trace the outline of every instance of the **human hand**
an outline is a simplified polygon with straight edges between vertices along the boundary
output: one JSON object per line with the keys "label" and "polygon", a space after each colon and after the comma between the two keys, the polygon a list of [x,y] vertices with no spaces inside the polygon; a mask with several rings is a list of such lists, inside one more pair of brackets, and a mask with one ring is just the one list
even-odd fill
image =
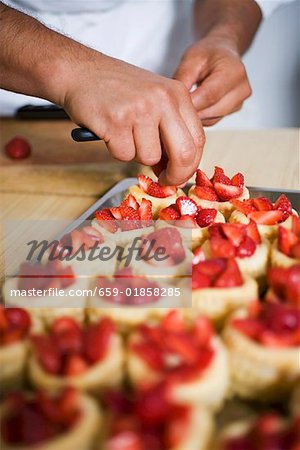
{"label": "human hand", "polygon": [[155,166],[162,160],[162,145],[167,156],[167,164],[159,175],[159,181],[163,184],[179,185],[186,182],[193,174],[199,164],[205,140],[203,129],[187,88],[181,82],[163,77],[93,51],[87,48],[93,53],[82,63],[73,64],[72,68],[68,70],[68,77],[62,102],[64,108],[74,122],[89,129],[104,140],[112,156],[120,161],[127,161],[136,160],[146,165]]}
{"label": "human hand", "polygon": [[[197,88],[191,94],[193,103],[204,126],[209,126],[215,124],[224,116],[240,110],[245,100],[250,96],[252,92],[244,65],[237,50],[232,46],[231,42],[219,37],[206,37],[201,40],[187,49],[175,73],[174,78],[184,83],[189,91],[193,85],[197,84]],[[211,117],[216,118],[211,120],[206,119]]]}

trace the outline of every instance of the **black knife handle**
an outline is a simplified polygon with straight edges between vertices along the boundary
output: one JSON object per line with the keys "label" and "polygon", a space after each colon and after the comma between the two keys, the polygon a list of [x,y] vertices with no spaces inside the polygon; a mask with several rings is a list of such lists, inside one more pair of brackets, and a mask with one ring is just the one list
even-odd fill
{"label": "black knife handle", "polygon": [[53,104],[39,105],[35,105],[27,104],[17,109],[15,115],[18,119],[37,120],[47,120],[51,119],[55,120],[60,119],[70,119],[66,113],[62,108],[58,106]]}
{"label": "black knife handle", "polygon": [[71,135],[73,140],[77,142],[81,142],[94,141],[101,140],[98,136],[89,130],[85,128],[76,128],[72,130]]}

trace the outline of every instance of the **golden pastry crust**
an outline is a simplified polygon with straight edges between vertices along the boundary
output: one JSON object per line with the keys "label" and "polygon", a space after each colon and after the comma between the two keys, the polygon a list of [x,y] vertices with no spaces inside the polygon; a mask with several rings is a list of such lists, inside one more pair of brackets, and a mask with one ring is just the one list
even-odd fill
{"label": "golden pastry crust", "polygon": [[29,377],[32,383],[35,387],[54,392],[57,391],[66,386],[73,386],[81,390],[93,393],[96,393],[107,387],[118,386],[121,382],[123,377],[124,355],[124,351],[121,337],[116,334],[112,336],[108,352],[103,360],[91,366],[87,371],[80,375],[70,377],[53,375],[46,372],[39,363],[34,355],[32,354],[29,361]]}
{"label": "golden pastry crust", "polygon": [[[267,225],[257,224],[258,229],[260,234],[262,237],[267,239],[271,242],[273,242],[276,238],[278,234],[278,231],[279,225],[288,228],[292,227],[291,226],[291,215],[286,221],[279,223],[281,224],[271,225]],[[240,211],[235,209],[230,216],[229,221],[231,223],[238,223],[247,224],[251,221],[250,220],[247,216]],[[297,212],[293,210],[293,214],[297,214]]]}
{"label": "golden pastry crust", "polygon": [[197,289],[192,291],[192,297],[193,307],[192,314],[203,314],[210,318],[217,326],[221,326],[230,314],[234,311],[242,307],[247,307],[254,299],[258,298],[258,285],[255,280],[248,276],[243,276],[244,282],[242,286],[227,288],[209,288]]}
{"label": "golden pastry crust", "polygon": [[[236,261],[242,274],[249,276],[256,279],[260,284],[264,284],[263,281],[265,280],[267,272],[269,259],[270,247],[268,240],[263,240],[261,244],[257,245],[256,249],[254,253],[251,257],[245,258],[235,258]],[[203,244],[202,249],[205,255],[206,259],[211,259],[211,254],[210,241],[208,240]]]}
{"label": "golden pastry crust", "polygon": [[[275,400],[280,398],[291,390],[296,381],[299,376],[299,357],[300,347],[276,348],[265,347],[259,343],[253,341],[232,326],[229,321],[226,327],[223,334],[224,341],[229,353],[230,370],[231,372],[232,391],[241,397],[247,399],[255,399],[261,401]],[[247,317],[247,311],[239,311],[233,316],[241,318]]]}
{"label": "golden pastry crust", "polygon": [[133,195],[138,202],[140,204],[143,198],[144,198],[151,201],[152,203],[153,218],[156,219],[160,210],[176,202],[176,199],[181,196],[185,196],[185,193],[179,188],[177,189],[177,193],[168,197],[162,198],[153,197],[144,192],[138,185],[134,185],[128,188],[128,190],[131,195]]}
{"label": "golden pastry crust", "polygon": [[[13,296],[11,293],[12,290],[18,290],[17,282],[17,278],[8,278],[5,282],[2,289],[5,304],[9,306],[15,306],[23,308],[30,312],[33,323],[33,329],[35,330],[42,323],[47,326],[51,324],[56,318],[67,315],[73,318],[79,322],[83,322],[85,317],[85,312],[84,308],[86,304],[87,293],[81,296],[68,297],[54,296],[37,297],[23,296]],[[85,278],[78,278],[74,284],[64,291],[69,292],[72,290],[78,290],[83,291],[88,289],[88,280]],[[72,307],[63,307],[69,303],[71,303]]]}
{"label": "golden pastry crust", "polygon": [[[173,387],[172,394],[173,401],[180,404],[194,406],[200,404],[209,409],[215,411],[220,409],[225,399],[229,386],[229,373],[227,352],[222,342],[218,337],[214,337],[212,343],[215,353],[212,363],[199,376],[195,381],[179,383]],[[130,337],[127,358],[127,368],[129,377],[134,386],[146,380],[150,382],[155,382],[160,380],[162,376],[157,372],[153,371],[134,351],[130,349],[130,344],[139,340],[138,335],[134,334]]]}
{"label": "golden pastry crust", "polygon": [[[85,450],[92,450],[94,444],[102,424],[102,415],[95,401],[86,395],[81,394],[79,397],[79,401],[81,413],[80,418],[74,427],[74,428],[63,434],[52,439],[48,442],[38,446],[38,450],[72,450],[76,449]],[[0,446],[2,450],[28,450],[33,448],[30,446],[12,446],[5,443],[0,437]],[[6,410],[3,406],[0,411],[0,417],[4,417]]]}
{"label": "golden pastry crust", "polygon": [[[208,227],[189,228],[179,227],[170,224],[166,221],[158,219],[156,222],[156,230],[165,227],[173,227],[177,229],[180,233],[185,244],[185,246],[191,250],[193,250],[203,244],[208,237]],[[225,217],[218,210],[214,223],[225,223]]]}
{"label": "golden pastry crust", "polygon": [[8,345],[2,346],[0,348],[0,386],[1,390],[21,384],[24,378],[25,374],[25,370],[29,348],[27,339]]}
{"label": "golden pastry crust", "polygon": [[[194,200],[197,204],[203,208],[212,208],[216,209],[222,213],[227,220],[230,216],[230,215],[234,209],[234,207],[231,202],[227,201],[222,202],[218,201],[213,201],[202,199],[199,198],[195,193],[195,185],[193,185],[189,190],[188,195],[190,198]],[[245,186],[244,188],[241,196],[236,199],[240,200],[249,199],[250,196],[249,191]]]}
{"label": "golden pastry crust", "polygon": [[300,264],[300,259],[292,258],[288,256],[281,252],[278,248],[278,240],[276,239],[273,243],[271,249],[271,266],[274,267],[287,268],[292,266],[296,264]]}

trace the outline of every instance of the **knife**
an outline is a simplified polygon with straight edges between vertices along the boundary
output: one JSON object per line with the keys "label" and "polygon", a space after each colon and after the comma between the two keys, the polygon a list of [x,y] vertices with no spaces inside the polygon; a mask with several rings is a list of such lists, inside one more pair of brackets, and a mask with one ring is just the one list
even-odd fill
{"label": "knife", "polygon": [[[87,128],[79,127],[81,128],[76,128],[72,130],[71,135],[72,139],[77,142],[81,142],[96,141],[103,140],[94,133]],[[203,120],[207,121],[208,120],[213,120],[220,119],[224,116],[213,116],[215,117],[210,117],[202,119]]]}

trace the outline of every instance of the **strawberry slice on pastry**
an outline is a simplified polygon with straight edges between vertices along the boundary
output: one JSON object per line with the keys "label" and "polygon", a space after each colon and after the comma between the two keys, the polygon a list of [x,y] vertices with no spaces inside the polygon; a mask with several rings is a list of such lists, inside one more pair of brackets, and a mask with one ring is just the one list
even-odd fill
{"label": "strawberry slice on pastry", "polygon": [[283,226],[279,226],[278,231],[278,238],[274,242],[272,246],[271,255],[271,260],[272,266],[279,267],[284,267],[286,268],[296,264],[300,264],[300,218],[294,215],[291,218],[291,227],[287,228]]}

